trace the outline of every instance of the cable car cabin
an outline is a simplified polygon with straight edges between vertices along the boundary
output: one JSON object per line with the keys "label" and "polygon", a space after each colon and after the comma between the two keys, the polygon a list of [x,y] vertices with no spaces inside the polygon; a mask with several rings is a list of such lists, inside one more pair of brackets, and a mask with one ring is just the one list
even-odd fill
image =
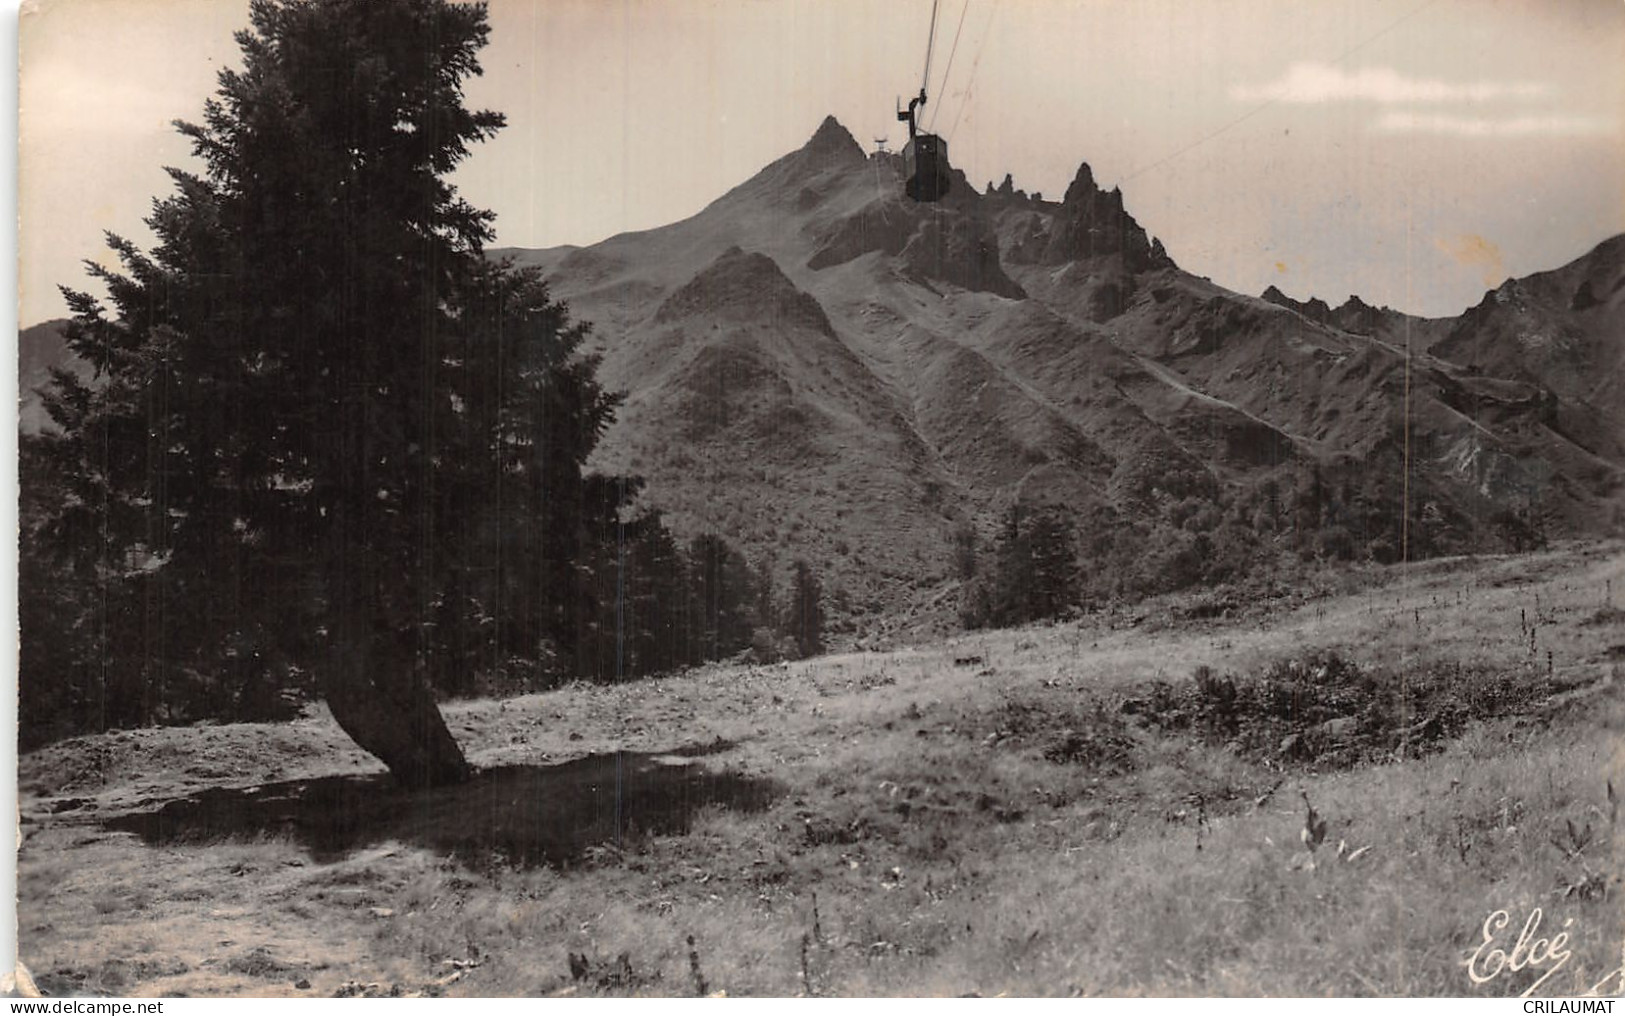
{"label": "cable car cabin", "polygon": [[921,133],[917,130],[916,110],[928,100],[923,86],[920,94],[911,100],[906,111],[897,111],[897,119],[909,124],[909,140],[903,150],[906,174],[905,194],[916,202],[936,202],[946,193],[950,185],[950,167],[948,162],[947,141],[933,134]]}
{"label": "cable car cabin", "polygon": [[903,151],[907,176],[904,192],[916,202],[936,202],[948,191],[951,183],[946,141],[935,134],[913,134]]}

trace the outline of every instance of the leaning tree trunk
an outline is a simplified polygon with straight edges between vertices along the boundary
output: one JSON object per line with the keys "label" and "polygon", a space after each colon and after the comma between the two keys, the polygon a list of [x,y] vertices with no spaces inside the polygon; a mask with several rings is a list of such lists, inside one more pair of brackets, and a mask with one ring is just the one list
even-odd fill
{"label": "leaning tree trunk", "polygon": [[340,541],[329,561],[330,588],[338,595],[329,600],[331,651],[320,681],[321,691],[337,723],[359,746],[382,761],[398,783],[409,787],[422,788],[460,782],[472,775],[466,759],[445,724],[429,682],[417,638],[397,600],[403,584],[402,575],[386,575],[385,557],[369,538],[366,509],[343,503],[337,506],[334,531]]}
{"label": "leaning tree trunk", "polygon": [[380,759],[399,783],[416,789],[459,782],[471,776],[471,768],[445,723],[422,667],[417,664],[412,646],[399,645],[405,637],[381,638],[369,632],[340,632],[342,642],[322,677],[322,692],[337,723],[361,748]]}
{"label": "leaning tree trunk", "polygon": [[373,493],[380,488],[369,440],[382,409],[369,401],[368,386],[352,380],[329,421],[337,444],[327,466],[336,469],[336,493],[320,513],[329,518],[325,558],[316,564],[324,579],[330,651],[320,678],[321,691],[336,722],[360,747],[382,761],[398,783],[413,789],[463,782],[471,775],[470,767],[439,711],[410,618],[411,578],[397,570],[402,557],[390,552],[414,537],[392,526]]}

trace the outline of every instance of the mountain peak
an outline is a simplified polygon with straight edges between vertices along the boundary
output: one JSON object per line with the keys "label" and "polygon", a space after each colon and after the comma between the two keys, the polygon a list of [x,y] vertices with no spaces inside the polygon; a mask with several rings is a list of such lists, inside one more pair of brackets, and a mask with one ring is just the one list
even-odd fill
{"label": "mountain peak", "polygon": [[832,115],[827,115],[809,140],[803,147],[803,151],[813,152],[826,156],[855,156],[863,159],[863,151],[850,132]]}
{"label": "mountain peak", "polygon": [[764,197],[798,206],[802,212],[817,204],[825,192],[819,179],[848,172],[867,164],[867,157],[850,132],[832,116],[826,116],[812,136],[800,147],[778,158],[749,179],[713,202],[711,207],[726,207],[739,200]]}
{"label": "mountain peak", "polygon": [[1065,193],[1042,259],[1049,264],[1100,256],[1122,254],[1127,269],[1134,272],[1173,265],[1160,244],[1154,244],[1141,226],[1126,212],[1120,187],[1105,193],[1100,189],[1087,162],[1083,162]]}
{"label": "mountain peak", "polygon": [[1324,324],[1330,321],[1332,314],[1331,308],[1325,301],[1317,297],[1312,297],[1306,301],[1299,301],[1283,293],[1279,288],[1272,284],[1262,293],[1260,298],[1271,303],[1294,311],[1315,322]]}
{"label": "mountain peak", "polygon": [[1001,184],[995,187],[990,180],[984,195],[1026,200],[1028,196],[1026,192],[1014,186],[1012,174],[1007,173]]}
{"label": "mountain peak", "polygon": [[669,296],[656,311],[655,320],[663,323],[696,317],[708,320],[771,322],[776,326],[799,325],[827,334],[833,334],[830,322],[815,298],[796,287],[769,255],[759,252],[748,252],[734,244]]}
{"label": "mountain peak", "polygon": [[1068,187],[1063,198],[1063,204],[1073,204],[1088,199],[1100,191],[1093,176],[1091,167],[1086,161],[1081,163],[1073,181]]}

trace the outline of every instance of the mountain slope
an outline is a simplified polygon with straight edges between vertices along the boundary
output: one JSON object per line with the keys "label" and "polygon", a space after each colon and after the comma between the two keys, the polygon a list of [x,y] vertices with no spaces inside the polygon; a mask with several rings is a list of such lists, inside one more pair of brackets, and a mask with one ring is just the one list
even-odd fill
{"label": "mountain slope", "polygon": [[[1059,502],[1077,515],[1090,593],[1141,592],[1231,576],[1286,554],[1377,558],[1503,548],[1550,533],[1599,534],[1625,525],[1625,236],[1608,241],[1568,266],[1504,284],[1459,318],[1425,320],[1351,299],[1338,308],[1268,290],[1260,298],[1238,294],[1181,270],[1134,219],[1120,190],[1102,190],[1084,163],[1059,202],[1026,195],[1009,183],[978,193],[959,173],[943,202],[921,205],[904,198],[901,157],[866,153],[831,117],[807,141],[686,220],[580,247],[491,252],[540,269],[577,317],[594,322],[603,383],[628,397],[592,465],[647,477],[646,501],[664,511],[681,536],[719,533],[783,578],[798,556],[819,570],[838,632],[880,634],[951,619],[959,586],[974,568],[986,570],[1011,505]],[[24,386],[65,352],[43,325],[24,334]]]}
{"label": "mountain slope", "polygon": [[[1093,540],[1130,545],[1190,517],[1192,497],[1218,509],[1180,539],[1229,519],[1302,552],[1397,554],[1497,546],[1492,519],[1517,511],[1578,533],[1611,526],[1625,475],[1625,426],[1602,405],[1619,405],[1622,240],[1611,241],[1570,267],[1507,285],[1460,319],[1423,320],[1351,299],[1338,309],[1268,290],[1260,300],[1183,273],[1129,214],[1121,191],[1102,191],[1085,163],[1059,203],[1025,195],[1009,184],[979,194],[959,175],[944,202],[922,206],[903,198],[900,158],[865,154],[841,125],[828,118],[808,141],[687,220],[578,250],[504,253],[540,267],[578,315],[596,321],[606,383],[631,393],[627,411],[605,440],[601,465],[647,473],[649,498],[687,529],[714,529],[758,552],[806,553],[860,606],[850,613],[900,617],[952,586],[952,541],[969,525],[989,544],[1004,506],[1022,500],[1062,501],[1093,523]],[[1317,543],[1313,533],[1341,527],[1353,542]]]}
{"label": "mountain slope", "polygon": [[[951,522],[917,510],[938,480],[927,445],[896,411],[888,388],[838,337],[817,301],[794,285],[768,256],[732,247],[663,299],[638,332],[642,341],[611,344],[605,352],[601,375],[629,395],[594,465],[607,470],[647,475],[674,527],[686,534],[719,533],[749,550],[754,558],[838,560],[853,551],[839,524],[853,501],[869,506],[869,522],[898,535],[890,545],[870,548],[863,567],[901,581],[916,575],[921,564],[907,553],[914,545],[941,539],[933,530]],[[888,464],[882,471],[865,467],[876,461]]]}
{"label": "mountain slope", "polygon": [[1573,444],[1615,463],[1625,454],[1625,236],[1611,238],[1567,266],[1504,283],[1454,322],[1447,334],[1429,352],[1464,366],[1469,373],[1521,382],[1541,391],[1549,426]]}
{"label": "mountain slope", "polygon": [[21,433],[35,433],[54,427],[38,394],[38,389],[50,383],[52,369],[62,369],[86,379],[90,373],[89,365],[67,348],[63,330],[67,322],[62,319],[55,319],[20,330],[18,351],[19,413],[19,429]]}

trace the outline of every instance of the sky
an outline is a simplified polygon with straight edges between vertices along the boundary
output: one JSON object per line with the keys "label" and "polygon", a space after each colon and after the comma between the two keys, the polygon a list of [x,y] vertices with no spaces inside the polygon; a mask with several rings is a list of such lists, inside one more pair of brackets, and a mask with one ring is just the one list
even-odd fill
{"label": "sky", "polygon": [[[1457,314],[1506,278],[1562,265],[1625,227],[1625,0],[938,0],[925,122],[949,140],[951,160],[978,185],[1012,175],[1017,187],[1058,199],[1083,160],[1185,269],[1254,295],[1272,283],[1294,298],[1362,299],[1429,316]],[[922,87],[933,0],[493,0],[484,75],[466,85],[469,104],[506,113],[508,128],[475,151],[454,178],[466,198],[497,213],[497,246],[584,244],[685,218],[808,138],[831,113],[866,147],[906,136],[894,105]],[[170,185],[162,166],[190,164],[187,146],[168,124],[198,116],[219,69],[238,61],[232,32],[248,23],[240,0],[46,0],[24,11],[20,28],[20,320],[24,326],[65,312],[55,285],[86,286],[80,260],[103,256],[102,229],[145,241],[142,218]]]}

